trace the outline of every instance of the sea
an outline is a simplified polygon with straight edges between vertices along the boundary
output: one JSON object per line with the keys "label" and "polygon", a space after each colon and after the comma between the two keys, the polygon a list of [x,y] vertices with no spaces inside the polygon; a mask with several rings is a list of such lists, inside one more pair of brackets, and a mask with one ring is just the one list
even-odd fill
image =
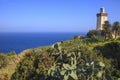
{"label": "sea", "polygon": [[61,41],[65,41],[70,39],[74,37],[75,36],[80,35],[84,36],[87,34],[84,32],[49,32],[33,33],[21,33],[15,32],[17,33],[13,32],[15,33],[10,32],[12,33],[0,33],[0,53],[4,53],[5,54],[9,52],[14,51],[18,54],[24,50],[26,49],[35,48],[43,46],[51,45],[57,42]]}

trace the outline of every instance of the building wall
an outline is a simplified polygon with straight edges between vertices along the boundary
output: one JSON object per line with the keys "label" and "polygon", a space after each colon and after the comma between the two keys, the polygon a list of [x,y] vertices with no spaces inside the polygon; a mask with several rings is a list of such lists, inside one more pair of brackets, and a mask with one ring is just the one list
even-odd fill
{"label": "building wall", "polygon": [[99,15],[97,18],[97,30],[101,30],[101,17]]}
{"label": "building wall", "polygon": [[107,22],[107,16],[101,16],[101,30],[103,30],[103,25],[105,22],[106,20]]}
{"label": "building wall", "polygon": [[102,16],[97,16],[97,30],[103,30],[103,25],[106,20],[107,22],[107,16],[103,16],[101,15]]}
{"label": "building wall", "polygon": [[105,11],[104,13],[104,8],[100,8],[100,13],[99,13],[95,16],[97,16],[97,23],[96,30],[103,30],[103,25],[106,20],[107,22],[107,17],[108,15]]}

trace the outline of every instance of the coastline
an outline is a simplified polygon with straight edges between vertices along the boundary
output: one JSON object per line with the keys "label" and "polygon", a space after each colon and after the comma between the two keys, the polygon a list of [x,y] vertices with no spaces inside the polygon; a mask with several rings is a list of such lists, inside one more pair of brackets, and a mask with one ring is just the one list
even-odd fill
{"label": "coastline", "polygon": [[77,32],[64,32],[66,33],[60,32],[50,32],[44,33],[46,32],[40,33],[35,32],[37,33],[32,32],[34,33],[18,33],[20,32],[16,33],[12,32],[13,33],[1,33],[0,36],[0,41],[1,45],[0,46],[0,52],[3,53],[7,53],[11,51],[14,51],[18,54],[24,50],[28,49],[35,48],[43,46],[51,45],[57,42],[62,41],[68,40],[72,38],[77,35],[83,35],[83,36],[87,34],[84,32],[83,33]]}

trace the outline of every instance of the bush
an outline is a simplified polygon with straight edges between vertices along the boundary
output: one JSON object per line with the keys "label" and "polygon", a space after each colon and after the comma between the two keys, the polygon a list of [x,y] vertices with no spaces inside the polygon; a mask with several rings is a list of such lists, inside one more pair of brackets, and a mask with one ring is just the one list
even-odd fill
{"label": "bush", "polygon": [[97,30],[91,30],[87,33],[87,37],[91,38],[99,35],[99,34]]}
{"label": "bush", "polygon": [[6,55],[4,54],[0,54],[0,69],[7,66],[9,61]]}
{"label": "bush", "polygon": [[6,54],[9,56],[16,55],[16,52],[14,51],[12,51]]}
{"label": "bush", "polygon": [[103,57],[110,59],[112,59],[112,64],[111,62],[112,66],[114,66],[115,69],[114,69],[112,73],[114,73],[111,75],[118,78],[119,76],[120,78],[119,72],[120,74],[120,58],[119,60],[120,56],[120,43],[116,42],[110,42],[112,43],[108,43],[103,46],[98,46],[93,49],[100,51],[98,52],[102,53]]}

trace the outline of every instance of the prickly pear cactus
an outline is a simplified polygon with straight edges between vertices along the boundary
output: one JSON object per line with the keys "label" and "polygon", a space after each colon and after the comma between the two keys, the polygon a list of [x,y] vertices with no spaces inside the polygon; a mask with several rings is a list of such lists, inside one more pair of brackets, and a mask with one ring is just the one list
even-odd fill
{"label": "prickly pear cactus", "polygon": [[[59,51],[55,52],[58,54],[54,56],[56,57],[55,58],[57,62],[58,63],[52,66],[52,67],[47,70],[48,77],[49,76],[55,77],[54,76],[58,78],[58,77],[62,79],[60,80],[79,80],[77,79],[84,80],[112,80],[111,76],[108,70],[105,69],[105,65],[106,66],[103,62],[95,60],[91,59],[93,58],[86,57],[90,55],[88,53],[86,50],[87,54],[82,53],[85,51],[78,50],[74,52],[75,51],[71,52],[63,53],[61,50],[60,43],[57,43],[53,45],[53,49],[54,48]],[[75,50],[80,48],[78,47]]]}
{"label": "prickly pear cactus", "polygon": [[60,46],[61,42],[58,42],[52,45],[52,47],[58,50],[59,53],[61,51],[61,47]]}

